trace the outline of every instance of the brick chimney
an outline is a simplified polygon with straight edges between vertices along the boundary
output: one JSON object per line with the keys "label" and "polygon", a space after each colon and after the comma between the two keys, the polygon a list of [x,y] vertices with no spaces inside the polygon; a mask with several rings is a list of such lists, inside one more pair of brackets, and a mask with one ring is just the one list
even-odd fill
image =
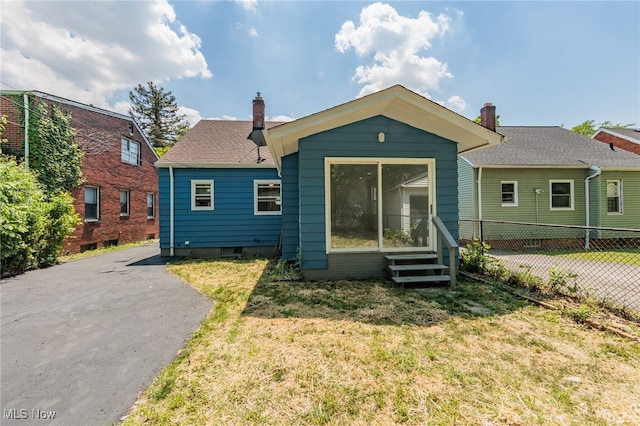
{"label": "brick chimney", "polygon": [[260,92],[256,92],[258,93],[253,101],[253,130],[260,130],[264,129],[265,113],[265,104],[261,96]]}
{"label": "brick chimney", "polygon": [[490,103],[485,103],[480,112],[480,124],[484,127],[494,131],[496,130],[496,107]]}

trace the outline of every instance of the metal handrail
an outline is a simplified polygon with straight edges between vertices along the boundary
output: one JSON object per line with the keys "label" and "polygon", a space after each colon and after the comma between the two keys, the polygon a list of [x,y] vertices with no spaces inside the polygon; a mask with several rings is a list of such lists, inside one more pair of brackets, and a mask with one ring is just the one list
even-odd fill
{"label": "metal handrail", "polygon": [[455,259],[455,255],[456,251],[459,247],[456,241],[451,234],[442,221],[437,215],[431,218],[437,232],[437,249],[438,261],[441,265],[443,261],[443,240],[445,243],[449,251],[449,271],[451,286],[456,287],[457,269]]}

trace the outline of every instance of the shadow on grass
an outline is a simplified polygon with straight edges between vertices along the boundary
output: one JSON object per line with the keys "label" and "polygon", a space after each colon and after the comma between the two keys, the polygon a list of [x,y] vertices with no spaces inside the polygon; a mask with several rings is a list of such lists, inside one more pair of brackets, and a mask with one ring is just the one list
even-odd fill
{"label": "shadow on grass", "polygon": [[373,279],[369,280],[346,280],[310,282],[302,281],[276,281],[271,274],[274,264],[270,262],[250,294],[242,314],[246,316],[265,318],[317,318],[361,322],[379,325],[399,325],[404,324],[425,326],[444,321],[454,316],[469,318],[480,316],[503,315],[519,309],[529,303],[493,286],[462,278],[455,289],[447,287],[423,289],[405,289],[390,281]]}

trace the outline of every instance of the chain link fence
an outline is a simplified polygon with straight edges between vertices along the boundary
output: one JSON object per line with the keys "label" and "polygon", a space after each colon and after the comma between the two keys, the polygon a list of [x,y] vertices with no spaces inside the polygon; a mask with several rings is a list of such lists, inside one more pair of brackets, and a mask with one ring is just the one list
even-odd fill
{"label": "chain link fence", "polygon": [[474,241],[480,241],[489,245],[488,255],[499,261],[499,265],[528,283],[582,299],[593,299],[611,307],[640,314],[640,229],[629,229],[540,224],[487,220],[460,220],[459,236],[462,248]]}

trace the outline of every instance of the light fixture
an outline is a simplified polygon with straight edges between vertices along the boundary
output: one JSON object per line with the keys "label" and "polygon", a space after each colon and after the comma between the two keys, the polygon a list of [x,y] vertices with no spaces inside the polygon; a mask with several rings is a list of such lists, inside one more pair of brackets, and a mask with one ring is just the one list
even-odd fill
{"label": "light fixture", "polygon": [[379,132],[378,135],[378,141],[381,143],[385,142],[385,136],[384,132]]}

